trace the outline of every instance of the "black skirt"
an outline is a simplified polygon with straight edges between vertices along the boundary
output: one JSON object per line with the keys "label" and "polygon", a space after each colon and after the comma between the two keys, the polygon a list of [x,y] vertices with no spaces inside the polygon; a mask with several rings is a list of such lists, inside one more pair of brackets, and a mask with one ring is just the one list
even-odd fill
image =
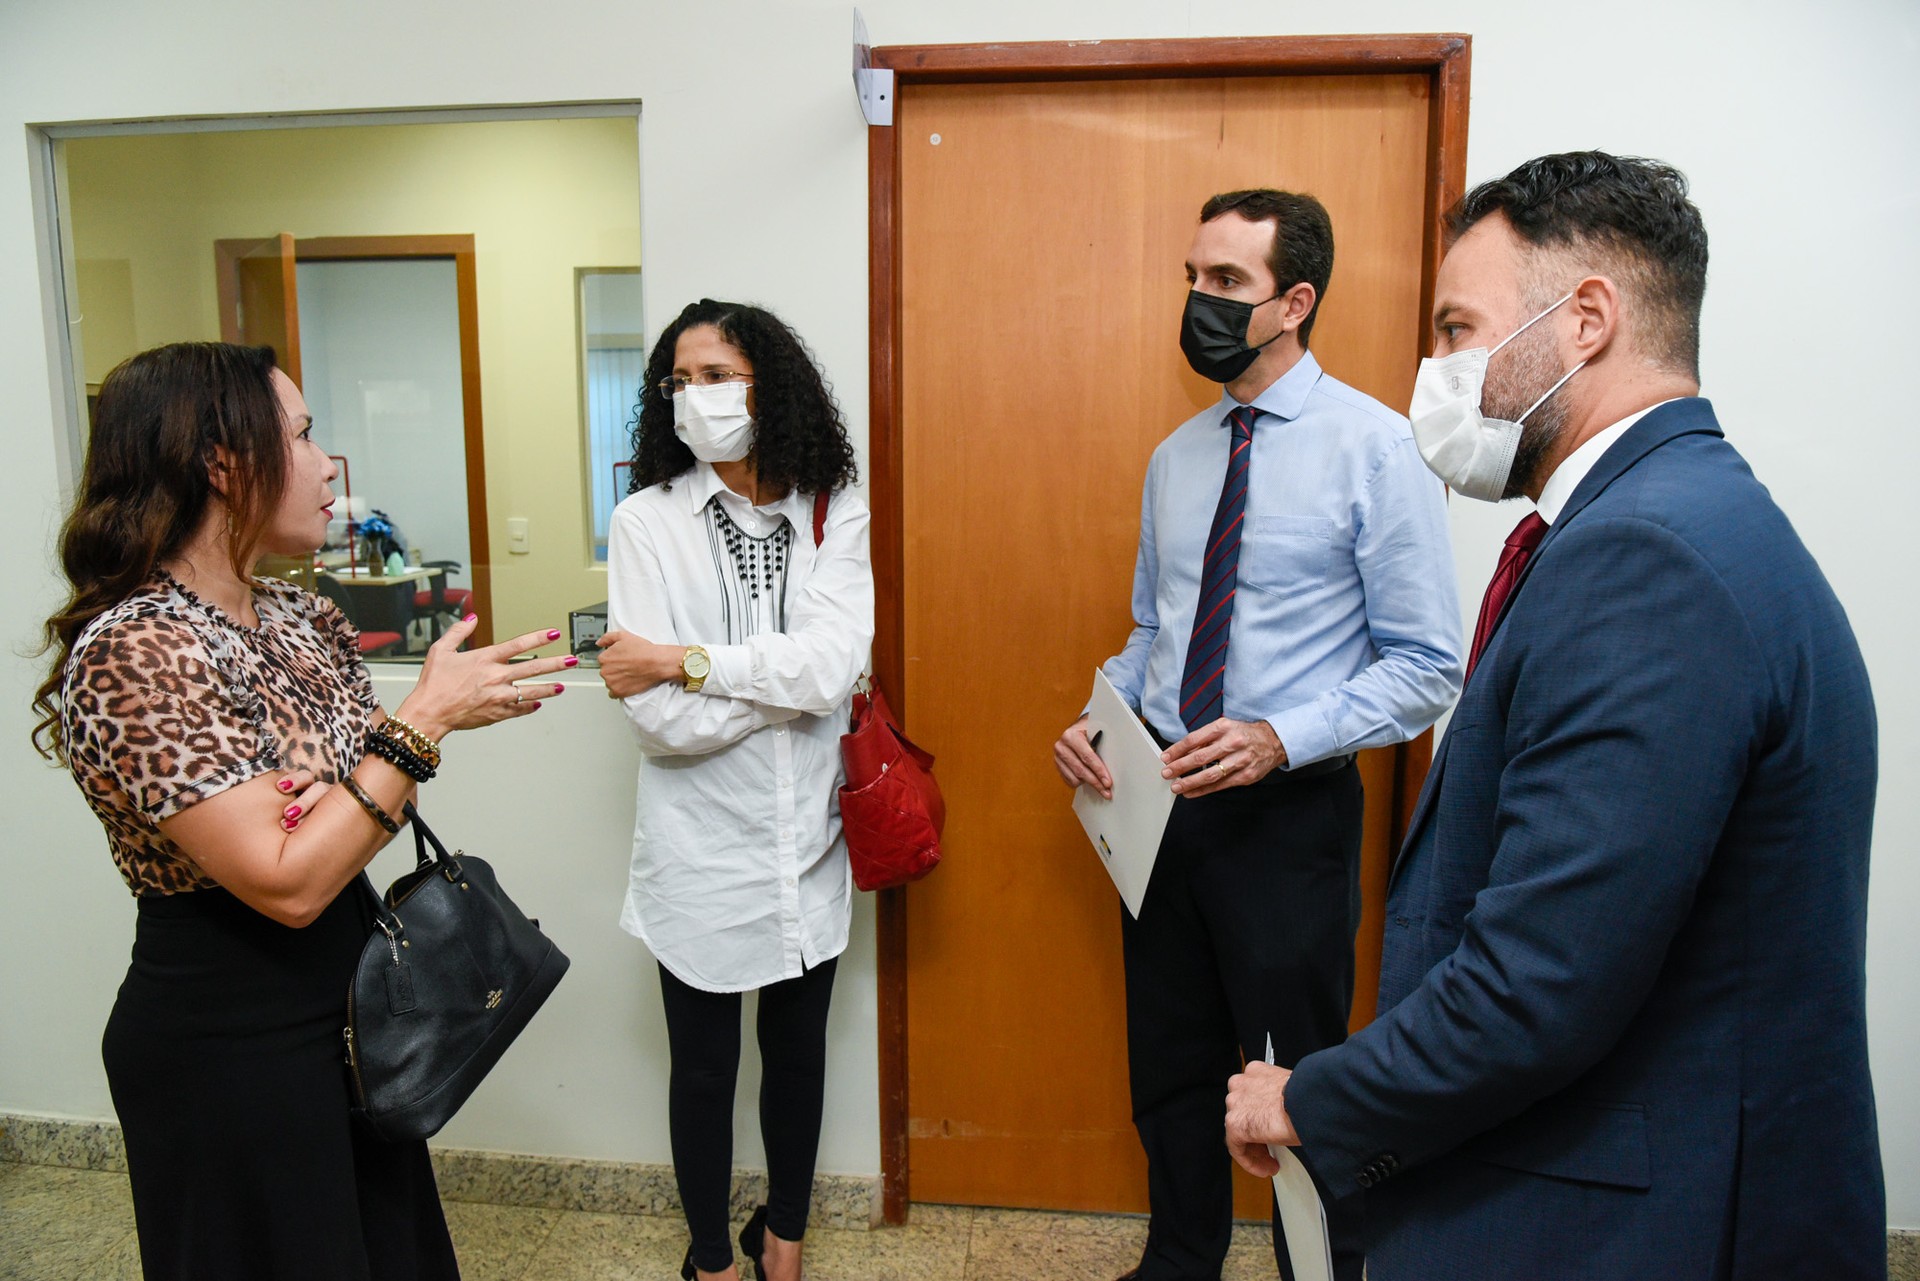
{"label": "black skirt", "polygon": [[351,1118],[343,1036],[348,982],[373,921],[359,885],[352,884],[305,930],[281,926],[218,888],[140,900],[132,962],[105,1031],[102,1057],[124,1134],[144,1273],[148,1281],[307,1281],[438,1281],[459,1276],[424,1142],[386,1143]]}

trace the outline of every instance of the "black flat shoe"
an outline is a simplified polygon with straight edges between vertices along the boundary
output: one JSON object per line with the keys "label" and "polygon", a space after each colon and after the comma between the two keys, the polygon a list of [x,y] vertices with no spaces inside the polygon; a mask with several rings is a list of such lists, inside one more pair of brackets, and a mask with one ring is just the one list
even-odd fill
{"label": "black flat shoe", "polygon": [[742,1253],[753,1264],[753,1281],[764,1281],[764,1269],[762,1263],[765,1247],[767,1206],[763,1204],[757,1208],[739,1234],[738,1241]]}
{"label": "black flat shoe", "polygon": [[680,1271],[681,1281],[695,1281],[697,1274],[691,1258],[691,1246],[689,1246]]}

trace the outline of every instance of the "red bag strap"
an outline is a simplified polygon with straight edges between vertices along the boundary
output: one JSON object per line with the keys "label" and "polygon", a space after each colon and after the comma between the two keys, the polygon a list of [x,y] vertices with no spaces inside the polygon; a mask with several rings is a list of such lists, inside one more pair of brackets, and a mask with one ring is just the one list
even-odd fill
{"label": "red bag strap", "polygon": [[816,547],[820,546],[823,540],[826,518],[831,496],[830,491],[821,491],[816,494],[813,511],[813,536]]}

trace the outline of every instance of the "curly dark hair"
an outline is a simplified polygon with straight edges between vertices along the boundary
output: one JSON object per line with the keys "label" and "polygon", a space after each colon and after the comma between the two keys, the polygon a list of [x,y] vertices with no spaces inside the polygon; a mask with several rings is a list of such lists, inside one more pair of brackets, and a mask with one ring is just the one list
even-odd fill
{"label": "curly dark hair", "polygon": [[43,755],[65,761],[65,744],[58,696],[66,663],[87,624],[149,580],[158,564],[178,554],[196,532],[215,493],[209,466],[216,449],[227,451],[235,479],[224,499],[231,510],[226,548],[235,573],[251,582],[251,566],[242,559],[271,518],[284,490],[288,451],[286,426],[271,377],[277,361],[272,348],[184,341],[137,354],[110,371],[101,386],[80,485],[62,530],[59,552],[70,590],[67,600],[45,623],[41,653],[54,653],[50,669],[35,691],[32,743]]}
{"label": "curly dark hair", "polygon": [[[1677,168],[1655,160],[1584,151],[1538,157],[1468,192],[1443,218],[1449,245],[1489,215],[1501,214],[1518,237],[1531,248],[1571,250],[1611,269],[1639,312],[1635,319],[1645,354],[1670,369],[1698,379],[1699,324],[1707,278],[1708,240],[1701,214],[1688,197],[1688,180]],[[1536,292],[1559,292],[1559,281]]]}
{"label": "curly dark hair", "polygon": [[837,402],[806,344],[784,323],[764,308],[703,298],[687,306],[658,338],[647,363],[632,425],[633,463],[627,492],[636,493],[655,484],[667,484],[694,466],[694,455],[675,434],[673,404],[657,392],[657,385],[671,375],[678,338],[688,329],[710,325],[747,357],[754,369],[754,440],[750,456],[758,480],[769,487],[809,493],[834,492],[858,480],[853,448]]}

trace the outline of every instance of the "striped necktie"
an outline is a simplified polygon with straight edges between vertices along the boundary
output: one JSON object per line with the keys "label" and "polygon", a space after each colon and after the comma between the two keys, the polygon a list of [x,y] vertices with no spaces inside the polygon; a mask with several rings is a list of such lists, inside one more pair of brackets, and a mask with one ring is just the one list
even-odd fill
{"label": "striped necktie", "polygon": [[1190,732],[1223,716],[1224,680],[1247,490],[1252,432],[1258,411],[1250,406],[1239,406],[1228,415],[1232,433],[1225,479],[1209,533],[1192,635],[1189,643],[1181,687],[1181,719]]}

